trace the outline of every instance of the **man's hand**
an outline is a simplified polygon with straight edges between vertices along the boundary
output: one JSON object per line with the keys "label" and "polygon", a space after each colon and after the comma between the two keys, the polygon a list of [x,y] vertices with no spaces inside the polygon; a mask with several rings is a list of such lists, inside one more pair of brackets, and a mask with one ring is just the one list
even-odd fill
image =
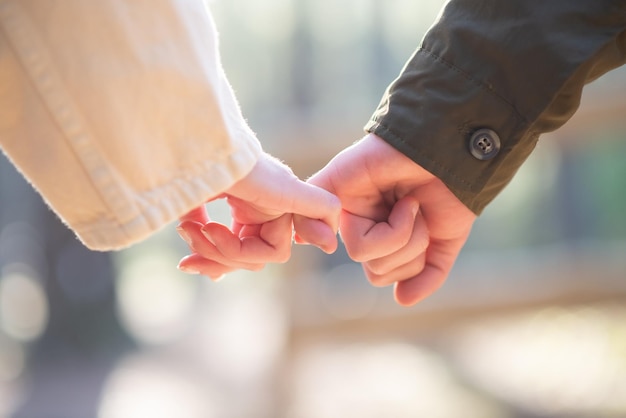
{"label": "man's hand", "polygon": [[[476,216],[453,195],[443,182],[375,135],[370,134],[337,155],[321,170],[309,179],[309,183],[319,186],[338,196],[342,205],[339,232],[349,255],[354,261],[361,262],[368,280],[375,286],[395,285],[395,299],[401,305],[410,306],[432,294],[444,283],[460,251],[467,239]],[[296,216],[294,220],[298,234],[314,227],[309,220]]]}

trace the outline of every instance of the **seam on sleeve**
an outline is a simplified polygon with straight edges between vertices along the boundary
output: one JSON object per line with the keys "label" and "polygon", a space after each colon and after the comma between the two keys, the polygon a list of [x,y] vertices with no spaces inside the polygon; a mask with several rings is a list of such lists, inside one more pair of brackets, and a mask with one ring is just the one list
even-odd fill
{"label": "seam on sleeve", "polygon": [[108,207],[111,213],[121,222],[138,217],[137,208],[130,204],[119,184],[116,181],[99,152],[93,145],[93,134],[89,132],[81,115],[54,68],[51,58],[25,13],[16,1],[2,1],[0,5],[0,16],[5,31],[27,75],[56,123],[85,171],[87,177],[91,182],[103,201],[103,207]]}
{"label": "seam on sleeve", "polygon": [[[403,144],[408,148],[414,151],[415,154],[420,156],[425,159],[431,164],[437,167],[442,171],[448,174],[452,178],[461,183],[465,185],[471,190],[476,189],[476,186],[468,182],[464,179],[458,176],[454,173],[450,171],[447,167],[429,157],[422,152],[411,144],[403,139],[402,137],[391,128],[379,122],[374,122],[369,128],[368,126],[368,131],[375,133],[376,130],[380,129],[388,133],[394,140],[399,142]],[[474,192],[479,193],[479,190]]]}
{"label": "seam on sleeve", "polygon": [[528,123],[527,118],[523,116],[513,104],[502,96],[490,85],[482,81],[475,78],[470,74],[446,60],[440,56],[422,46],[419,48],[418,53],[421,52],[429,56],[434,60],[438,62],[461,75],[467,80],[476,85],[489,94],[508,105],[523,122]]}

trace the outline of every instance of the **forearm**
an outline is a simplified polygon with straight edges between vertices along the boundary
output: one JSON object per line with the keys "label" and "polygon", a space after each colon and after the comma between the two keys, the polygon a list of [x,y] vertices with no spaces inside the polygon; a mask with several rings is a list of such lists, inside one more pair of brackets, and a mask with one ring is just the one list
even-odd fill
{"label": "forearm", "polygon": [[29,0],[3,0],[0,12],[0,50],[4,51],[0,65],[1,84],[5,86],[0,93],[0,144],[11,160],[42,195],[54,210],[89,247],[103,250],[123,247],[141,240],[214,195],[220,193],[246,175],[253,167],[261,152],[260,145],[244,120],[220,65],[214,25],[202,1],[166,0],[135,2],[109,0],[100,2]]}
{"label": "forearm", "polygon": [[[389,87],[366,129],[378,135],[423,167],[442,179],[460,200],[477,214],[505,187],[532,151],[539,136],[563,125],[576,111],[584,85],[626,61],[626,2],[589,0],[581,1],[564,0],[547,2],[541,1],[453,0],[447,5],[440,19],[426,35],[420,47],[399,76]],[[483,127],[494,131],[500,139],[499,149],[491,159],[478,159],[470,153],[472,135]]]}

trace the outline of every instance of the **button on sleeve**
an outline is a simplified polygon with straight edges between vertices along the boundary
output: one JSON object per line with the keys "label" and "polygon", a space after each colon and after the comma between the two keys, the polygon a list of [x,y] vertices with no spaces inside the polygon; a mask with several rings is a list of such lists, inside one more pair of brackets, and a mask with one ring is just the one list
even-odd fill
{"label": "button on sleeve", "polygon": [[498,153],[500,151],[501,145],[500,139],[496,132],[490,129],[485,128],[475,131],[471,136],[469,142],[469,151],[475,158],[482,161],[489,160],[495,157]]}

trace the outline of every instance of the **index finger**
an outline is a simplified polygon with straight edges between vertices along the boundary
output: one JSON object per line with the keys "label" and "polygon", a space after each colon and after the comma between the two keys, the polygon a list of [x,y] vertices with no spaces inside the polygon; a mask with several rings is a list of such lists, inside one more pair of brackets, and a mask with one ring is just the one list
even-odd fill
{"label": "index finger", "polygon": [[414,198],[407,196],[397,201],[391,211],[387,220],[383,222],[355,215],[345,211],[342,214],[341,219],[340,234],[351,259],[358,262],[365,262],[387,256],[394,253],[407,245],[413,233],[417,213],[419,209],[419,204]]}
{"label": "index finger", "polygon": [[194,209],[193,209],[180,217],[180,222],[190,221],[195,222],[202,224],[209,223],[210,219],[206,209],[204,206],[200,206]]}

